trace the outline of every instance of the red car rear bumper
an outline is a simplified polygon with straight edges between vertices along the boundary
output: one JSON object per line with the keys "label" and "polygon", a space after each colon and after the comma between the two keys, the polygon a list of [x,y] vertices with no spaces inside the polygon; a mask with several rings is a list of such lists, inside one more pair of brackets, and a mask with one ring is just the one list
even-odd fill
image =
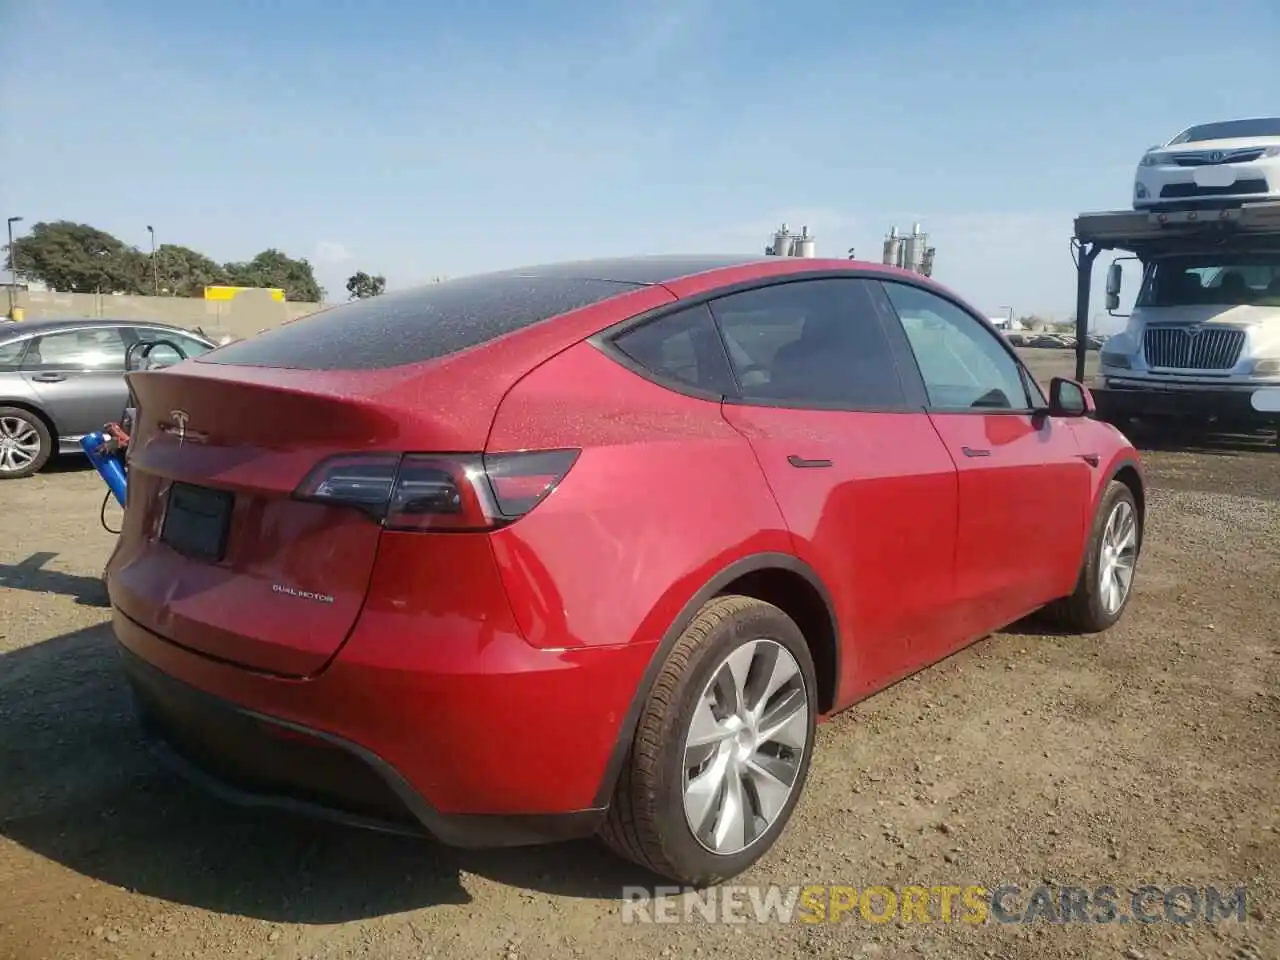
{"label": "red car rear bumper", "polygon": [[190,776],[233,801],[293,809],[366,827],[429,835],[454,846],[499,846],[559,840],[594,833],[602,819],[634,703],[653,649],[642,644],[552,651],[535,649],[514,633],[456,620],[449,634],[422,640],[356,629],[332,664],[310,679],[285,679],[227,664],[185,649],[139,626],[116,609],[113,624],[143,726],[156,746]]}

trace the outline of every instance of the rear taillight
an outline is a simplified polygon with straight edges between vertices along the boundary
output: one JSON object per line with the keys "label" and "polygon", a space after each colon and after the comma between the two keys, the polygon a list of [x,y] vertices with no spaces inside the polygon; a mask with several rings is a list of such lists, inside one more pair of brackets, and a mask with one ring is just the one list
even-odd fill
{"label": "rear taillight", "polygon": [[388,529],[430,531],[479,531],[496,529],[524,516],[553,491],[576,461],[579,450],[553,450],[492,454],[357,454],[335,456],[322,461],[295,491],[296,498],[350,507],[364,511]]}

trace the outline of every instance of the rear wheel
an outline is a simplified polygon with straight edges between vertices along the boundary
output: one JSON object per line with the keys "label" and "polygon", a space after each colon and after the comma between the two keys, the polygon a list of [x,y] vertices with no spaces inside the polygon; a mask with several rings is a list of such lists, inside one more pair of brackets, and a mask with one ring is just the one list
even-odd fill
{"label": "rear wheel", "polygon": [[1095,516],[1084,564],[1074,593],[1055,604],[1051,609],[1063,626],[1080,634],[1105,631],[1119,620],[1130,598],[1141,542],[1142,533],[1136,504],[1132,491],[1123,483],[1113,481],[1108,485]]}
{"label": "rear wheel", "polygon": [[39,416],[25,409],[12,407],[0,407],[0,479],[17,479],[30,476],[42,468],[52,454],[53,444],[49,429]]}
{"label": "rear wheel", "polygon": [[816,715],[816,681],[811,657],[800,629],[781,609],[749,597],[729,596],[710,601],[699,613],[668,655],[643,712],[601,836],[615,852],[680,883],[702,885],[733,877],[760,858],[784,830],[805,783],[812,753]]}

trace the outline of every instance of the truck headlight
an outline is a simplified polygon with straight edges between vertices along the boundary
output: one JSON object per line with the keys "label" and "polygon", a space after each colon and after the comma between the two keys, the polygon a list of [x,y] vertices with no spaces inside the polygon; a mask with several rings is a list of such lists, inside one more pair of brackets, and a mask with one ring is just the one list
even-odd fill
{"label": "truck headlight", "polygon": [[1263,359],[1255,361],[1253,368],[1253,374],[1259,376],[1280,376],[1280,358],[1274,359]]}
{"label": "truck headlight", "polygon": [[1100,353],[1100,362],[1102,366],[1124,369],[1130,369],[1131,365],[1129,357],[1123,354],[1104,351]]}

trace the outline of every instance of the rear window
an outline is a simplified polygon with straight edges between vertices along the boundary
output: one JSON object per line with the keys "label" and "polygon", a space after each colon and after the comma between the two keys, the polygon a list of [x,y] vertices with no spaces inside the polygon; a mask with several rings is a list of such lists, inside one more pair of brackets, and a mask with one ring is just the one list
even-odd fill
{"label": "rear window", "polygon": [[281,326],[247,340],[227,345],[201,358],[196,362],[316,370],[345,370],[385,368],[441,358],[559,315],[636,289],[639,285],[604,280],[483,275],[451,280],[411,290],[393,292],[341,305]]}

